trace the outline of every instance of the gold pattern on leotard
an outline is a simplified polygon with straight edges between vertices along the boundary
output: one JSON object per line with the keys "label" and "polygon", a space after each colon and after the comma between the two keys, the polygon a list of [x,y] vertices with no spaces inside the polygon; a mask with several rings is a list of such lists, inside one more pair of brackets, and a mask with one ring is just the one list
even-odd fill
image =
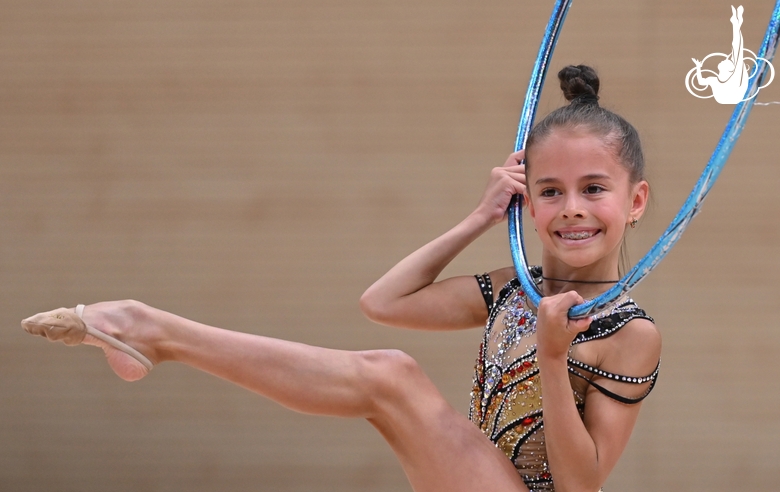
{"label": "gold pattern on leotard", "polygon": [[[554,486],[547,459],[542,410],[542,394],[536,355],[536,319],[518,282],[514,279],[501,292],[496,302],[491,307],[476,365],[469,417],[513,463],[531,492],[553,492]],[[572,345],[613,334],[634,317],[649,318],[632,301],[628,300],[613,310],[598,317],[587,331],[579,335]],[[583,370],[592,375],[584,379],[589,382],[598,370],[600,376],[620,380],[623,376],[606,373],[569,357],[569,367],[573,379],[581,378]],[[584,412],[584,401],[583,385],[572,385],[576,406],[582,416]],[[657,369],[653,374],[628,381],[637,384],[655,380]],[[486,287],[484,275],[480,284],[481,289],[490,288],[488,278]],[[615,394],[606,396],[621,398]],[[539,278],[542,273],[537,268]]]}

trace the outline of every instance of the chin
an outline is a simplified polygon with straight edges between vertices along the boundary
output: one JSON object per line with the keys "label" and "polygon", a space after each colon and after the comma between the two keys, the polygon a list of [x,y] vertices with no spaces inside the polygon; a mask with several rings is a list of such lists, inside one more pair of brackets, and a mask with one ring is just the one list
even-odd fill
{"label": "chin", "polygon": [[573,269],[580,269],[598,265],[599,264],[618,262],[619,256],[615,256],[612,254],[603,254],[585,251],[579,252],[567,251],[556,257],[560,262]]}

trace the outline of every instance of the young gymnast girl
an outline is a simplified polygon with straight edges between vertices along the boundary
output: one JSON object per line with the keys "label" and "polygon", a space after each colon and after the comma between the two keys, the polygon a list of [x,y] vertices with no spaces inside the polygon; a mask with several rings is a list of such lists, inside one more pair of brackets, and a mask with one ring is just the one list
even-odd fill
{"label": "young gymnast girl", "polygon": [[[494,169],[477,208],[458,225],[402,260],[367,290],[360,300],[362,309],[371,320],[392,326],[434,330],[485,327],[483,344],[479,347],[469,419],[453,410],[410,356],[395,350],[339,351],[209,327],[134,301],[107,302],[38,314],[21,322],[26,331],[71,345],[82,343],[102,347],[112,369],[124,380],[142,379],[155,364],[177,361],[233,382],[301,413],[366,418],[385,438],[400,461],[416,492],[533,491],[599,491],[624,449],[639,412],[640,402],[651,390],[657,375],[661,341],[652,320],[628,297],[611,310],[583,320],[568,319],[568,308],[604,291],[618,279],[620,253],[626,228],[634,227],[644,211],[649,191],[643,176],[643,159],[638,135],[630,123],[598,105],[599,81],[591,67],[580,66],[563,68],[558,77],[569,104],[551,113],[530,132],[526,151],[511,154],[503,167]],[[537,311],[528,303],[510,267],[484,274],[435,280],[447,264],[478,236],[503,220],[512,195],[522,193],[543,247],[541,266],[533,271],[544,297]]]}

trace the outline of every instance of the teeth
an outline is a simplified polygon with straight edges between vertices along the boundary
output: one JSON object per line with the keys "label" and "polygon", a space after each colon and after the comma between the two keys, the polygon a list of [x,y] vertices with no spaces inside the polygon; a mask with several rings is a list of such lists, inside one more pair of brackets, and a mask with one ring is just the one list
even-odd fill
{"label": "teeth", "polygon": [[586,239],[592,236],[594,233],[582,231],[584,232],[561,233],[560,232],[561,237],[565,239],[578,240]]}

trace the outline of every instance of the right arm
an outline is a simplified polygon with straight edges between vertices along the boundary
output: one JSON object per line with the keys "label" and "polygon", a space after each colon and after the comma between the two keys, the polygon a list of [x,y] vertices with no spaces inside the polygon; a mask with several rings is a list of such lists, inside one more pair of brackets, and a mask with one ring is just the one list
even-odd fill
{"label": "right arm", "polygon": [[[519,164],[525,154],[521,151],[510,155],[504,166],[492,170],[486,190],[476,209],[460,223],[444,234],[407,256],[367,289],[360,299],[361,309],[368,318],[378,323],[398,327],[434,330],[447,330],[469,328],[484,324],[488,312],[474,276],[458,276],[436,282],[436,278],[449,263],[467,246],[490,228],[504,219],[511,196],[525,192],[525,168]],[[512,268],[504,268],[490,273],[494,286],[501,286],[513,277]]]}

